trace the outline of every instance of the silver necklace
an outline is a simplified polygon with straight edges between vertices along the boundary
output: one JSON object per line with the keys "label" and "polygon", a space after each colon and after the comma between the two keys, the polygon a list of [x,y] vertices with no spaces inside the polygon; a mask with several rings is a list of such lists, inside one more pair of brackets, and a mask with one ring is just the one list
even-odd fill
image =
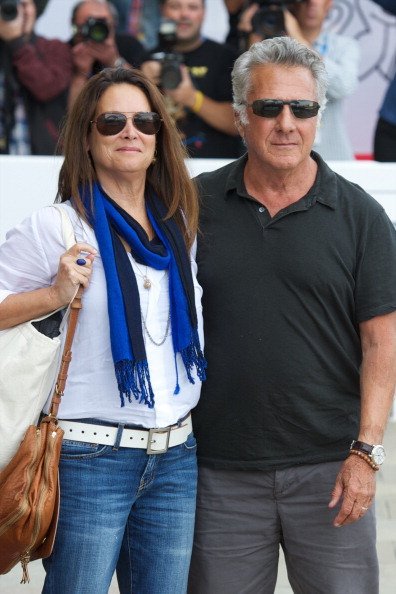
{"label": "silver necklace", "polygon": [[161,346],[165,341],[169,333],[171,316],[170,313],[170,308],[169,306],[169,310],[167,322],[164,336],[161,340],[157,342],[151,335],[148,329],[146,324],[146,320],[144,319],[142,309],[141,311],[141,315],[143,327],[149,339],[153,344],[157,346]]}
{"label": "silver necklace", "polygon": [[[148,312],[148,306],[147,308],[146,317],[144,317],[143,312],[141,306],[140,309],[143,328],[147,336],[151,343],[152,343],[156,346],[162,346],[164,343],[169,333],[170,327],[171,316],[170,309],[170,303],[169,305],[169,309],[165,331],[164,336],[158,342],[153,338],[148,328],[146,323]],[[143,284],[144,288],[148,290],[151,288],[152,284],[151,280],[147,276],[147,265],[146,268],[146,272],[144,275],[135,261],[136,266],[141,275],[143,279]]]}
{"label": "silver necklace", "polygon": [[152,285],[152,282],[147,275],[147,270],[148,268],[146,264],[145,270],[145,274],[143,274],[135,260],[135,264],[143,279],[143,286],[146,290],[150,290]]}

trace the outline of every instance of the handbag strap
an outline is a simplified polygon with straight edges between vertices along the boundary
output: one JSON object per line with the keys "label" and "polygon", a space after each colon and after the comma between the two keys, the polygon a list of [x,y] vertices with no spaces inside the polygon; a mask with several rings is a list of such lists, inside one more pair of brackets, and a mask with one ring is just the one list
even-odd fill
{"label": "handbag strap", "polygon": [[72,358],[72,353],[71,349],[77,324],[79,313],[82,307],[81,297],[83,292],[83,288],[80,284],[80,287],[70,306],[69,322],[67,331],[59,370],[50,406],[49,417],[57,417],[59,407],[65,388],[70,362]]}
{"label": "handbag strap", "polygon": [[[82,307],[82,303],[81,299],[83,292],[83,286],[80,285],[75,296],[69,306],[70,310],[68,326],[65,339],[60,365],[54,390],[52,397],[48,416],[57,418],[59,406],[65,389],[70,362],[72,358],[72,352],[71,350],[77,324],[79,314]],[[62,224],[62,233],[68,250],[70,246],[71,237],[73,237],[75,242],[74,231],[69,217],[66,213],[64,209],[57,205],[54,205],[61,214]]]}

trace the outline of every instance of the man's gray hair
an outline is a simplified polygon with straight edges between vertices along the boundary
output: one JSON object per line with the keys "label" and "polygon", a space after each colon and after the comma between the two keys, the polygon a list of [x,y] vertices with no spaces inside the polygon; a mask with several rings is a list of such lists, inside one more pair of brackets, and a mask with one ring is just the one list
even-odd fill
{"label": "man's gray hair", "polygon": [[[326,103],[327,76],[322,58],[317,52],[290,37],[276,37],[255,43],[235,61],[232,73],[233,93],[233,107],[239,118],[241,124],[246,125],[247,121],[246,107],[243,103],[247,101],[247,97],[251,89],[252,81],[251,75],[253,67],[269,64],[276,64],[288,67],[302,67],[308,69],[312,74],[316,88],[317,101],[320,105],[319,119]],[[296,99],[306,99],[306,97],[296,97]]]}

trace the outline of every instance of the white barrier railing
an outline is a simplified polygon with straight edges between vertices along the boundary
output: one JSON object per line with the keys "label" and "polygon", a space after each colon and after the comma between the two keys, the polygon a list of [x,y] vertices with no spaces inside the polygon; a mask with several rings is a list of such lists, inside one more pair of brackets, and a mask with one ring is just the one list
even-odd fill
{"label": "white barrier railing", "polygon": [[[4,240],[6,231],[39,207],[52,203],[56,194],[58,173],[62,161],[62,157],[48,157],[32,156],[26,157],[0,156],[0,241]],[[371,161],[337,161],[329,164],[333,169],[348,179],[360,185],[383,205],[391,219],[396,223],[396,163],[379,163]],[[227,160],[209,159],[193,159],[186,161],[192,176],[204,171],[211,171],[227,163]]]}
{"label": "white barrier railing", "polygon": [[[62,161],[62,157],[46,157],[32,156],[26,157],[0,156],[0,242],[4,241],[7,230],[14,226],[37,208],[53,203],[57,188],[57,178]],[[329,164],[333,169],[351,181],[361,186],[378,201],[382,204],[392,221],[396,224],[396,163],[379,163],[371,161],[337,161]],[[211,171],[229,162],[228,160],[208,159],[191,159],[186,162],[192,177],[204,171]],[[396,403],[393,408],[392,418],[396,421]]]}

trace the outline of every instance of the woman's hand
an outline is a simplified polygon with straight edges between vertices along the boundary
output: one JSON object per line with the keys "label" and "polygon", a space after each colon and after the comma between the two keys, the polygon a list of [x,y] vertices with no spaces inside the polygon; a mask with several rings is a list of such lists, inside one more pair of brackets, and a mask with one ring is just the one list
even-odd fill
{"label": "woman's hand", "polygon": [[92,266],[97,250],[92,246],[86,243],[77,243],[60,257],[60,259],[57,276],[55,282],[51,288],[52,295],[55,303],[59,303],[59,307],[69,304],[76,294],[76,288],[80,285],[86,288],[88,286],[92,272]]}

